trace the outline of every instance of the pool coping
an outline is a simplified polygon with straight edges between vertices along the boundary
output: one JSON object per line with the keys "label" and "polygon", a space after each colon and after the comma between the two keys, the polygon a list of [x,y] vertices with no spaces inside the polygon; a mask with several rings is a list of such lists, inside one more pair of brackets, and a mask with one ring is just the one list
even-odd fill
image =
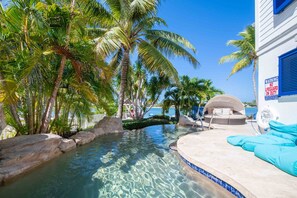
{"label": "pool coping", "polygon": [[245,151],[242,148],[233,146],[227,143],[226,138],[233,135],[245,135],[250,136],[255,135],[255,132],[250,124],[239,126],[219,126],[220,128],[186,135],[178,139],[177,144],[177,151],[186,165],[203,177],[206,177],[211,182],[231,195],[239,197],[264,197],[296,197],[297,189],[296,190],[297,178],[286,173],[280,170],[271,164],[264,161],[254,156],[254,153]]}
{"label": "pool coping", "polygon": [[186,159],[182,156],[180,154],[181,159],[191,168],[195,170],[197,172],[206,177],[210,180],[214,182],[222,187],[235,196],[239,198],[244,198],[247,196],[244,196],[241,192],[231,185],[223,180],[219,178],[207,171],[203,169],[192,163]]}
{"label": "pool coping", "polygon": [[185,154],[179,149],[177,150],[182,161],[195,171],[210,180],[217,185],[219,185],[219,187],[223,188],[236,197],[243,198],[248,197],[255,198],[256,196],[243,186],[242,185],[226,175],[198,161],[193,159]]}

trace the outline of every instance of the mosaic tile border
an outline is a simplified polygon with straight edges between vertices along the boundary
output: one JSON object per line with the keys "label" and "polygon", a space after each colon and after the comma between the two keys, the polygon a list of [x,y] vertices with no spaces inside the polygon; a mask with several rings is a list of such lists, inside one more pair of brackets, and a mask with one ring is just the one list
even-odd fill
{"label": "mosaic tile border", "polygon": [[189,166],[196,171],[209,179],[218,184],[222,187],[229,191],[230,193],[239,198],[244,198],[246,197],[235,188],[231,185],[217,177],[208,172],[201,168],[193,164],[187,160],[182,156],[180,154],[181,159]]}

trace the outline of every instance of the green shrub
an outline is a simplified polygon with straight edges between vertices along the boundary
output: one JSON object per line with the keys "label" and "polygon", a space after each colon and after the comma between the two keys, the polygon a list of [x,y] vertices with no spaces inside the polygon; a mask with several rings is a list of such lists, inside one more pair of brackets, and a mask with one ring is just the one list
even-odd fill
{"label": "green shrub", "polygon": [[158,125],[167,124],[171,124],[173,123],[166,119],[155,119],[149,118],[151,119],[135,120],[127,120],[123,121],[123,128],[127,130],[139,129],[144,128],[149,126]]}
{"label": "green shrub", "polygon": [[150,118],[155,119],[161,119],[170,120],[170,116],[164,115],[155,115]]}

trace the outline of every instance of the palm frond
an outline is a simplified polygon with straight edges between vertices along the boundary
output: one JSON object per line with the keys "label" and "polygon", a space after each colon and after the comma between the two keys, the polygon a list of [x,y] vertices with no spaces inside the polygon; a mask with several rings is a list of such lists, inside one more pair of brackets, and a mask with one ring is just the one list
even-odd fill
{"label": "palm frond", "polygon": [[147,30],[147,34],[161,37],[165,38],[186,47],[191,50],[195,53],[196,53],[196,49],[188,40],[181,36],[175,33],[167,31],[161,30]]}
{"label": "palm frond", "polygon": [[219,61],[220,64],[227,62],[238,61],[234,66],[228,78],[233,75],[233,74],[242,70],[242,69],[247,67],[251,65],[253,61],[257,60],[258,57],[255,48],[255,28],[253,25],[249,25],[244,31],[239,33],[239,36],[242,38],[238,40],[231,40],[227,42],[228,47],[229,46],[235,46],[239,50],[228,55],[222,57]]}
{"label": "palm frond", "polygon": [[154,16],[150,16],[142,20],[138,23],[137,22],[136,26],[133,28],[137,30],[145,29],[149,29],[153,28],[154,25],[163,25],[167,27],[167,24],[165,20],[159,17]]}
{"label": "palm frond", "polygon": [[219,59],[219,64],[222,64],[227,62],[231,62],[242,59],[244,56],[241,52],[242,51],[236,51],[238,52],[234,52],[229,55],[228,55],[221,57],[220,61]]}
{"label": "palm frond", "polygon": [[112,16],[117,20],[119,20],[121,17],[121,6],[122,8],[120,0],[103,0],[104,6],[108,7],[108,8],[111,12]]}
{"label": "palm frond", "polygon": [[153,14],[156,13],[156,10],[158,6],[159,2],[158,0],[132,0],[131,5],[130,3],[130,8],[133,14],[138,16],[146,14],[145,15],[149,13]]}
{"label": "palm frond", "polygon": [[122,30],[122,29],[118,27],[113,27],[115,28],[112,28],[103,35],[103,36],[96,39],[96,49],[97,53],[102,55],[105,57],[109,56],[109,55],[118,50],[121,48],[122,44],[129,45],[128,39],[127,39],[125,34]]}
{"label": "palm frond", "polygon": [[149,43],[143,40],[141,40],[138,47],[138,51],[140,58],[141,56],[142,61],[150,71],[159,71],[161,75],[165,75],[172,78],[177,82],[179,81],[178,76],[178,74],[176,70],[172,64],[162,53],[158,51],[159,50]]}
{"label": "palm frond", "polygon": [[250,63],[252,63],[250,59],[246,57],[246,58],[241,59],[240,61],[236,63],[232,69],[231,73],[230,73],[229,77],[245,68],[246,68],[252,64]]}
{"label": "palm frond", "polygon": [[181,46],[178,43],[174,42],[173,41],[166,38],[147,35],[147,39],[151,40],[154,46],[166,55],[170,57],[173,56],[177,56],[185,58],[188,61],[195,67],[196,67],[200,64],[199,63],[195,57]]}

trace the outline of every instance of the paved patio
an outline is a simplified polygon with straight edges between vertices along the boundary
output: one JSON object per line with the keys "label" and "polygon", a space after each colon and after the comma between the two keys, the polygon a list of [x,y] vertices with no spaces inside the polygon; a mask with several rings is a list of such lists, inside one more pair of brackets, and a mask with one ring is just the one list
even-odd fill
{"label": "paved patio", "polygon": [[295,177],[283,172],[272,165],[254,156],[252,152],[245,151],[239,147],[235,147],[227,143],[226,138],[231,135],[255,135],[255,132],[250,124],[239,126],[219,126],[219,129],[189,134],[180,138],[177,143],[177,147],[179,154],[192,163],[228,183],[241,192],[244,196],[249,197],[269,198],[274,197],[283,197],[287,198],[292,197],[297,197],[297,177]]}

